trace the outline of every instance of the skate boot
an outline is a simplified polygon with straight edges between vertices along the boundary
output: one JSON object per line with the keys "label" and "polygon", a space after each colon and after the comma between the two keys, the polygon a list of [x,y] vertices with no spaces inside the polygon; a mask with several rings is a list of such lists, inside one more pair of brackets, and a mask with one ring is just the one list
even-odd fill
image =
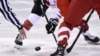
{"label": "skate boot", "polygon": [[87,41],[94,42],[99,42],[100,41],[99,37],[91,35],[83,35],[85,40]]}
{"label": "skate boot", "polygon": [[18,34],[15,40],[15,44],[17,44],[13,47],[18,49],[23,45],[22,38],[18,35],[20,34]]}
{"label": "skate boot", "polygon": [[57,50],[52,54],[49,56],[64,56],[65,47],[67,46],[58,45]]}

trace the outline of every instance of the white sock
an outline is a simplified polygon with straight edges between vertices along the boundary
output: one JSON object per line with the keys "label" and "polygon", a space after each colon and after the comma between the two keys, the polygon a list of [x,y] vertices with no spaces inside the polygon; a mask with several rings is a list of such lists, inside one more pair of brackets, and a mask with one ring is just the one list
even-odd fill
{"label": "white sock", "polygon": [[90,33],[88,29],[85,33],[82,33],[82,34],[87,36],[91,39],[95,39],[95,36]]}

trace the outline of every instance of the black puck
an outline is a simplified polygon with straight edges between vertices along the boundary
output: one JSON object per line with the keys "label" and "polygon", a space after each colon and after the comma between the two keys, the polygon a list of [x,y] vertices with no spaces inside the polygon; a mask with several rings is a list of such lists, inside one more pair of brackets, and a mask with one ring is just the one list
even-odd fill
{"label": "black puck", "polygon": [[38,51],[42,48],[38,46],[34,48],[36,49],[34,50]]}

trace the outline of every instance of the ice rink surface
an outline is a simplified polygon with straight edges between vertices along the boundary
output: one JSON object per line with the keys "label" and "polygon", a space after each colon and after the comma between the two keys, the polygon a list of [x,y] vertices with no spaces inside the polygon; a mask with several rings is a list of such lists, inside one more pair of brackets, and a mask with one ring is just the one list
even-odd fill
{"label": "ice rink surface", "polygon": [[[40,19],[32,28],[27,34],[27,39],[24,40],[24,44],[20,50],[17,50],[13,48],[15,44],[14,45],[14,41],[16,37],[18,32],[17,28],[10,23],[6,21],[2,15],[1,13],[0,16],[0,56],[51,56],[49,55],[55,51],[57,46],[55,41],[52,35],[50,34],[49,36],[46,32],[45,28],[45,24],[47,23],[44,17],[41,17]],[[82,35],[81,35],[76,44],[70,54],[66,53],[65,56],[100,56],[100,45],[99,43],[95,44],[89,43],[85,41]],[[11,3],[10,4],[13,9],[13,10],[16,14],[19,20],[23,23],[26,18],[27,20],[27,18],[31,11],[33,5],[33,1],[31,0],[7,0]],[[99,17],[98,17],[96,12],[94,12],[89,22],[88,23],[90,27],[90,31],[92,34],[97,36],[100,37],[100,22]],[[71,36],[69,40],[69,44],[68,48],[71,45],[77,34],[79,30],[75,28],[71,33]],[[52,14],[52,9],[50,9],[47,11],[48,19]],[[41,50],[39,51],[35,51],[35,47],[38,46],[42,47],[41,48]],[[58,27],[55,32],[56,37],[57,35],[57,33],[58,29],[57,31]],[[83,17],[86,18],[87,18],[87,16]]]}

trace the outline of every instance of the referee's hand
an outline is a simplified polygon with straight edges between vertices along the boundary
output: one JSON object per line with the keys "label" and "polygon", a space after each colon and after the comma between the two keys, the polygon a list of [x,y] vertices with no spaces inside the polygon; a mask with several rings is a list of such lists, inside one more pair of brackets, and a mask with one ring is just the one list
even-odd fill
{"label": "referee's hand", "polygon": [[23,39],[27,38],[26,34],[23,28],[19,30],[19,34],[22,38]]}

